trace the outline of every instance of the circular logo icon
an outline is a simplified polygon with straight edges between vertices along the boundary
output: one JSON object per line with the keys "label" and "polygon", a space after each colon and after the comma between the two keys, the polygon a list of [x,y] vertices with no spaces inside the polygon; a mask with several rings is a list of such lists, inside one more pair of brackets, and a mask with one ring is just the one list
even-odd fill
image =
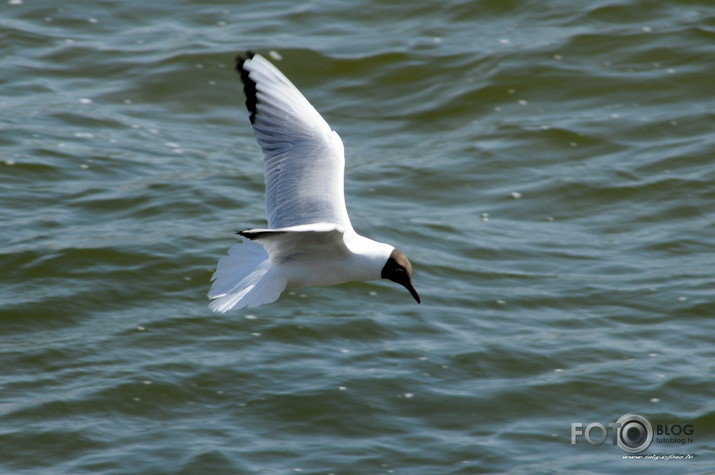
{"label": "circular logo icon", "polygon": [[653,428],[651,423],[648,418],[639,414],[629,413],[622,416],[617,420],[617,424],[620,424],[617,429],[617,445],[624,451],[628,453],[639,453],[644,451],[651,445],[653,438]]}

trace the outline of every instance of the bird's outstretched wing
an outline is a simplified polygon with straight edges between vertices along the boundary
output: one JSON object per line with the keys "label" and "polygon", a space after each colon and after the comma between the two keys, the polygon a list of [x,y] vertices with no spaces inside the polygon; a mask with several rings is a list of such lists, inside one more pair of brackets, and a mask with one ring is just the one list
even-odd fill
{"label": "bird's outstretched wing", "polygon": [[341,139],[295,86],[274,66],[264,58],[249,51],[246,55],[237,57],[236,68],[242,79],[246,96],[246,104],[257,140],[265,155],[266,212],[269,228],[281,228],[318,223],[333,223],[347,230],[352,230],[345,204],[344,193],[344,151]]}

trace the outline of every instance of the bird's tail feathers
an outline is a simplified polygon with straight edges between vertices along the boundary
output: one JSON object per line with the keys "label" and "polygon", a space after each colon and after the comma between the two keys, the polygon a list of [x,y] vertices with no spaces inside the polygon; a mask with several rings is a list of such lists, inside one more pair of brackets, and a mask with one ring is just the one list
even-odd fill
{"label": "bird's tail feathers", "polygon": [[287,282],[285,278],[277,272],[263,246],[257,242],[248,241],[236,244],[230,248],[228,255],[221,258],[212,279],[213,283],[208,297],[213,300],[209,305],[211,309],[217,312],[224,313],[230,310],[256,306],[273,302],[277,299],[285,288]]}

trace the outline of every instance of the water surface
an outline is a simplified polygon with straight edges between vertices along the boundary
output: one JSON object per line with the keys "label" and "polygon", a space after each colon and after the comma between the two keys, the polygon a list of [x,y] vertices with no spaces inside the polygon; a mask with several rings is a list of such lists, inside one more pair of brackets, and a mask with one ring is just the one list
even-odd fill
{"label": "water surface", "polygon": [[[715,180],[711,59],[715,8],[706,1],[541,2],[449,1],[432,5],[409,2],[135,2],[68,3],[11,0],[0,7],[3,81],[0,86],[0,266],[0,468],[7,473],[400,473],[701,473],[712,469],[715,410],[713,403],[713,255]],[[347,151],[346,194],[353,225],[366,236],[396,244],[412,259],[423,304],[418,306],[401,287],[378,281],[287,293],[275,304],[223,316],[210,314],[205,296],[216,260],[236,241],[235,230],[264,225],[262,159],[245,114],[241,87],[232,68],[233,55],[249,47],[273,59],[341,135]],[[646,414],[654,424],[693,424],[695,441],[682,446],[655,442],[644,454],[693,454],[691,460],[625,460],[619,447],[570,441],[572,422],[607,424],[630,412]]]}

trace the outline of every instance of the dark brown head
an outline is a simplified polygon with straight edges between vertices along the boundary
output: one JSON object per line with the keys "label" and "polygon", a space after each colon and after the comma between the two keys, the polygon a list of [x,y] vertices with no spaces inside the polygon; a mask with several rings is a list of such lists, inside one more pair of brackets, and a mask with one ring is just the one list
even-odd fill
{"label": "dark brown head", "polygon": [[412,267],[410,262],[405,255],[398,250],[394,249],[380,273],[382,278],[391,280],[404,286],[419,304],[421,301],[420,297],[412,283]]}

